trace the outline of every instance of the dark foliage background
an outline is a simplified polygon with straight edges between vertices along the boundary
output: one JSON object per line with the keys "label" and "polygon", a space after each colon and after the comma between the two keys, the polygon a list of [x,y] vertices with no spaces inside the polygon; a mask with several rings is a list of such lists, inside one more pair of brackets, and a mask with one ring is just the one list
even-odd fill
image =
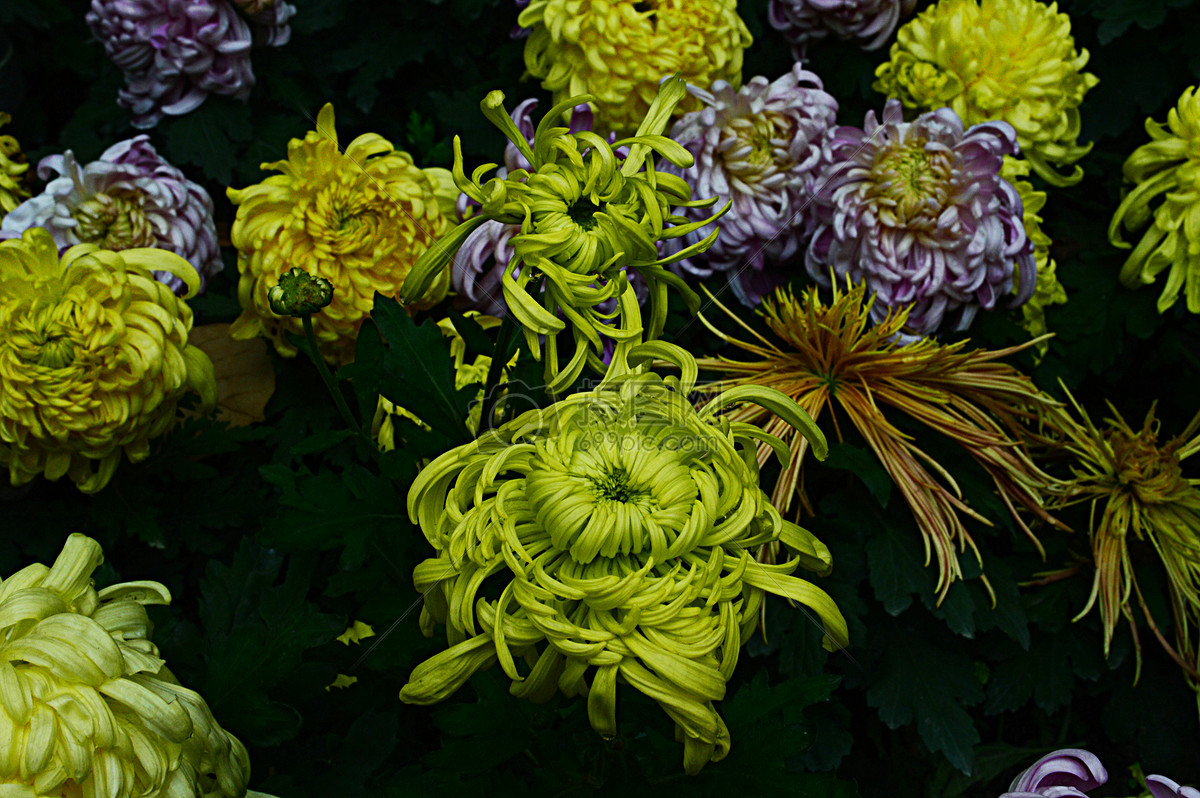
{"label": "dark foliage background", "polygon": [[[621,694],[620,735],[607,743],[590,730],[582,703],[557,699],[541,706],[511,698],[498,671],[480,673],[449,702],[426,708],[402,705],[396,695],[413,666],[445,645],[419,635],[411,573],[428,546],[407,520],[403,500],[420,458],[458,441],[457,427],[407,428],[408,448],[376,458],[354,448],[308,363],[275,361],[279,383],[264,424],[236,430],[205,420],[189,421],[159,443],[151,460],[121,467],[109,488],[89,499],[64,483],[0,489],[0,573],[54,558],[68,532],[82,531],[102,541],[109,558],[98,579],[160,579],[176,597],[170,609],[155,609],[156,639],[181,681],[205,694],[219,720],[252,750],[254,788],[286,798],[446,795],[468,790],[493,795],[645,794],[671,788],[704,795],[723,789],[788,796],[995,796],[1017,771],[1054,747],[1087,746],[1111,768],[1107,796],[1132,794],[1127,765],[1200,782],[1196,699],[1147,633],[1144,672],[1135,687],[1131,635],[1120,626],[1109,660],[1102,659],[1097,613],[1071,623],[1088,598],[1091,572],[1035,589],[1018,584],[1089,551],[1085,535],[1044,531],[1045,563],[1013,526],[980,471],[949,445],[917,431],[929,453],[950,463],[971,504],[996,524],[972,528],[999,599],[993,611],[977,578],[955,586],[939,608],[912,518],[879,469],[853,439],[837,446],[828,464],[808,471],[818,514],[804,523],[833,549],[836,571],[823,583],[851,621],[851,647],[827,656],[806,617],[778,601],[768,606],[768,636],[749,643],[722,708],[735,742],[729,758],[688,779],[668,720],[654,704],[628,688]],[[234,216],[223,189],[259,181],[258,163],[283,158],[288,138],[304,136],[324,101],[334,101],[344,142],[365,131],[382,133],[425,165],[450,166],[449,138],[460,133],[470,164],[499,160],[503,140],[476,109],[479,98],[497,86],[514,102],[543,92],[523,78],[522,44],[508,38],[516,16],[511,0],[299,1],[290,45],[253,54],[258,85],[248,106],[219,97],[150,131],[156,148],[212,193],[223,232]],[[1040,386],[1057,394],[1059,379],[1099,418],[1107,397],[1133,422],[1157,399],[1165,436],[1181,430],[1196,408],[1200,324],[1179,305],[1161,317],[1154,309],[1158,286],[1131,293],[1116,282],[1123,254],[1107,245],[1106,225],[1121,196],[1121,163],[1145,139],[1144,117],[1162,118],[1200,71],[1200,10],[1188,0],[1082,0],[1062,4],[1100,82],[1083,104],[1084,140],[1095,140],[1082,185],[1051,191],[1044,222],[1071,302],[1047,312],[1057,338],[1042,364],[1018,357]],[[70,148],[85,162],[135,131],[114,99],[122,77],[88,33],[81,2],[0,3],[0,104],[31,160]],[[451,384],[448,348],[429,322],[416,328],[392,302],[382,302],[360,339],[354,394],[369,422],[376,389],[395,396],[400,385]],[[883,106],[870,87],[874,68],[886,55],[834,44],[815,49],[808,63],[843,106],[839,121],[861,125],[864,111]],[[744,75],[781,75],[791,60],[781,39],[766,26],[766,0],[738,4],[756,39]],[[194,304],[199,323],[229,321],[237,314],[235,253],[225,250],[227,269]],[[1025,339],[1013,320],[997,316],[978,320],[971,332],[977,344],[996,347]],[[423,418],[465,412],[467,398],[451,391],[450,407],[411,389],[404,403]],[[697,352],[714,347],[680,311],[668,332]],[[354,619],[371,623],[379,635],[353,646],[334,640]],[[1147,594],[1166,595],[1150,557],[1137,565]],[[348,689],[325,689],[340,672],[359,679]],[[389,344],[404,339],[420,354],[404,358]],[[1088,522],[1082,507],[1065,519],[1079,530]]]}

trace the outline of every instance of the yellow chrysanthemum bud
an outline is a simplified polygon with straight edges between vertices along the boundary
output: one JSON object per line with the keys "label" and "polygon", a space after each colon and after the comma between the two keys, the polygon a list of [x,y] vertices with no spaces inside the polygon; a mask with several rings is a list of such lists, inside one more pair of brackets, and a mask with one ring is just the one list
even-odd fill
{"label": "yellow chrysanthemum bud", "polygon": [[170,593],[158,582],[129,582],[96,591],[90,576],[103,560],[100,544],[82,534],[72,534],[52,567],[34,563],[0,582],[0,795],[16,798],[193,798],[239,798],[245,794],[250,762],[241,743],[217,724],[202,696],[178,684],[150,639],[152,627],[143,605],[170,603]]}
{"label": "yellow chrysanthemum bud", "polygon": [[948,106],[969,126],[993,120],[1004,120],[1015,128],[1023,157],[1028,159],[1039,176],[1057,186],[1073,184],[1083,177],[1078,165],[1069,176],[1060,175],[1053,166],[1070,166],[1091,150],[1091,144],[1079,146],[1080,121],[1079,108],[1085,93],[1097,83],[1096,76],[1081,71],[1089,58],[1086,50],[1076,52],[1068,15],[1057,12],[1057,3],[1046,5],[1036,0],[941,0],[901,28],[890,52],[890,60],[877,68],[876,90],[902,101],[907,108],[926,111]]}
{"label": "yellow chrysanthemum bud", "polygon": [[97,492],[111,479],[123,450],[133,463],[148,457],[150,439],[162,434],[173,421],[178,401],[189,389],[199,394],[206,405],[215,403],[216,391],[211,361],[201,350],[188,344],[193,312],[151,273],[165,271],[185,281],[190,297],[199,287],[199,275],[186,260],[166,250],[149,248],[109,252],[87,243],[69,248],[60,260],[56,244],[46,229],[32,228],[20,238],[0,242],[0,461],[8,466],[13,484],[28,482],[40,473],[53,481],[67,474],[83,492]]}
{"label": "yellow chrysanthemum bud", "polygon": [[[573,95],[590,94],[595,113],[594,129],[603,135],[614,131],[619,137],[634,132],[653,102],[661,79],[678,72],[690,83],[706,89],[719,79],[740,87],[743,52],[753,41],[738,12],[735,0],[534,0],[520,14],[518,24],[532,29],[525,48],[525,63],[529,74],[542,80],[542,87],[554,93],[555,105]],[[675,111],[676,116],[702,108],[698,99],[688,96]]]}
{"label": "yellow chrysanthemum bud", "polygon": [[[1028,238],[1034,243],[1034,257],[1036,265],[1036,282],[1033,295],[1022,307],[1023,325],[1035,339],[1048,333],[1044,309],[1050,305],[1067,303],[1067,295],[1056,275],[1056,265],[1049,253],[1051,240],[1041,227],[1042,218],[1038,213],[1045,205],[1047,197],[1045,192],[1037,191],[1028,180],[1022,179],[1029,175],[1030,169],[1028,162],[1006,156],[1000,174],[1005,179],[1016,189],[1021,199],[1023,208],[1023,222]],[[1049,340],[1037,343],[1036,348],[1040,358],[1049,350]],[[1014,279],[1014,284],[1020,280],[1018,274]]]}
{"label": "yellow chrysanthemum bud", "polygon": [[[1,135],[0,140],[0,217],[16,208],[22,201],[30,196],[30,192],[26,184],[29,177],[29,165],[16,139],[8,135]],[[9,123],[12,117],[8,114],[0,112],[0,128]]]}
{"label": "yellow chrysanthemum bud", "polygon": [[[812,608],[823,621],[828,649],[846,644],[846,622],[831,598],[817,586],[790,575],[800,566],[825,574],[831,565],[828,549],[807,531],[783,519],[759,487],[755,442],[766,441],[786,458],[785,444],[759,429],[718,415],[732,404],[749,401],[765,405],[798,430],[820,458],[826,453],[825,439],[802,409],[775,390],[750,385],[719,395],[698,411],[689,400],[697,363],[678,347],[658,341],[632,348],[629,362],[670,359],[682,368],[683,379],[629,371],[619,362],[599,389],[571,395],[545,409],[531,411],[438,458],[420,472],[409,493],[408,510],[438,554],[415,568],[414,585],[426,594],[421,626],[430,635],[435,621],[446,624],[450,648],[416,667],[400,695],[406,703],[429,704],[445,699],[478,670],[497,662],[512,681],[511,693],[538,701],[557,691],[586,697],[591,725],[605,737],[616,734],[616,685],[625,683],[656,700],[675,722],[685,745],[684,768],[692,773],[729,751],[729,733],[712,703],[723,697],[742,644],[755,628],[765,592],[774,592]],[[773,540],[792,553],[779,565],[756,563],[752,551]]]}
{"label": "yellow chrysanthemum bud", "polygon": [[[1184,91],[1177,106],[1169,112],[1166,126],[1147,118],[1146,129],[1153,141],[1138,148],[1124,164],[1125,180],[1136,185],[1125,197],[1114,214],[1109,229],[1109,240],[1116,246],[1128,249],[1131,245],[1122,239],[1122,228],[1132,233],[1146,228],[1141,240],[1129,255],[1120,273],[1121,282],[1131,289],[1152,283],[1162,271],[1168,271],[1166,283],[1158,301],[1158,312],[1163,313],[1174,304],[1183,289],[1189,313],[1200,313],[1200,91],[1192,86]],[[1162,201],[1157,208],[1150,207],[1161,195]]]}
{"label": "yellow chrysanthemum bud", "polygon": [[[339,149],[332,104],[326,104],[318,115],[316,129],[289,143],[287,160],[262,165],[281,172],[245,189],[228,189],[229,198],[239,206],[231,234],[232,243],[239,251],[239,297],[244,311],[231,327],[234,338],[269,337],[282,355],[296,354],[285,333],[303,334],[300,319],[278,317],[271,309],[269,293],[284,274],[295,266],[333,285],[333,302],[312,320],[323,357],[332,364],[350,362],[358,329],[371,310],[375,292],[395,297],[415,260],[455,223],[454,204],[459,194],[447,169],[417,168],[410,157],[377,134],[363,134],[350,143],[344,153]],[[448,289],[449,275],[441,275],[412,306],[425,308],[443,299]]]}

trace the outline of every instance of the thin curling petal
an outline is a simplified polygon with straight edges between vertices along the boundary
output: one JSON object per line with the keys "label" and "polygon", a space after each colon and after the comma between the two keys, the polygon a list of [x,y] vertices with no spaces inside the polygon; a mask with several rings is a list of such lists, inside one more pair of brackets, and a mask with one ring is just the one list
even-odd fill
{"label": "thin curling petal", "polygon": [[1189,313],[1200,313],[1200,226],[1195,221],[1200,218],[1200,154],[1195,146],[1200,137],[1200,91],[1192,86],[1184,91],[1177,105],[1169,112],[1167,126],[1147,120],[1147,129],[1153,140],[1130,155],[1123,168],[1126,181],[1134,184],[1115,212],[1109,227],[1109,239],[1113,245],[1124,248],[1132,246],[1123,238],[1123,231],[1143,235],[1122,266],[1120,278],[1125,287],[1134,288],[1153,283],[1161,272],[1166,271],[1167,276],[1158,304],[1160,314],[1173,306],[1183,291]]}
{"label": "thin curling petal", "polygon": [[[825,591],[792,575],[803,563],[828,572],[828,550],[804,531],[784,525],[758,485],[754,437],[745,428],[697,411],[689,399],[697,366],[680,347],[655,341],[621,348],[605,381],[594,390],[572,394],[544,409],[529,411],[435,460],[419,474],[408,495],[408,510],[433,548],[434,556],[416,569],[414,584],[427,590],[425,610],[446,626],[451,647],[415,668],[400,697],[407,702],[427,703],[445,698],[476,670],[499,660],[517,695],[545,701],[554,682],[567,695],[587,694],[587,714],[596,731],[607,738],[617,733],[618,681],[653,698],[675,722],[684,740],[684,767],[692,773],[729,751],[729,735],[714,706],[724,695],[744,635],[753,630],[765,590],[812,607],[824,621],[832,648],[846,645],[846,621]],[[752,541],[796,542],[797,555],[767,571],[744,551]],[[663,378],[646,370],[656,356],[677,363],[684,378]],[[803,418],[803,412],[772,393],[771,400],[789,418]]]}
{"label": "thin curling petal", "polygon": [[75,245],[60,258],[53,237],[43,228],[32,228],[18,238],[0,242],[0,421],[0,459],[8,468],[12,484],[25,484],[41,473],[51,480],[67,476],[84,492],[97,492],[109,481],[123,453],[133,462],[149,455],[149,441],[165,432],[175,418],[178,401],[191,389],[205,397],[216,396],[211,363],[203,352],[188,344],[193,312],[154,278],[152,272],[177,273],[190,288],[200,283],[194,269],[179,256],[162,249],[99,250],[92,244]]}
{"label": "thin curling petal", "polygon": [[[98,542],[76,533],[68,537],[62,552],[51,568],[32,565],[0,584],[0,726],[8,731],[0,748],[0,786],[31,786],[28,792],[0,792],[33,798],[56,795],[176,797],[181,795],[238,798],[245,794],[250,762],[243,745],[217,724],[203,698],[178,684],[150,640],[149,625],[142,604],[170,600],[165,586],[152,582],[116,584],[96,593],[91,577],[103,558]],[[44,610],[35,616],[12,608],[36,593]],[[4,589],[15,582],[22,588],[11,593]]]}
{"label": "thin curling petal", "polygon": [[268,337],[282,355],[297,354],[287,335],[303,335],[300,318],[280,317],[271,310],[269,294],[284,273],[296,267],[333,285],[333,302],[312,319],[321,354],[330,363],[340,365],[351,361],[357,332],[373,306],[374,294],[404,298],[413,312],[437,304],[448,292],[448,275],[444,267],[453,255],[443,236],[459,243],[479,221],[462,230],[455,229],[454,201],[459,193],[449,170],[417,167],[410,156],[376,134],[362,134],[340,150],[331,103],[324,105],[318,117],[317,129],[289,143],[287,160],[263,166],[283,173],[242,189],[229,189],[228,196],[238,208],[230,237],[238,252],[240,315],[230,330],[234,338]]}
{"label": "thin curling petal", "polygon": [[[944,346],[929,337],[910,342],[902,336],[908,310],[889,311],[875,324],[866,285],[835,284],[831,302],[824,302],[815,286],[796,296],[781,288],[763,302],[761,314],[772,335],[759,335],[718,302],[714,304],[754,339],[747,341],[724,332],[702,317],[709,330],[744,353],[745,359],[707,358],[698,363],[703,371],[715,372],[719,381],[709,384],[723,399],[746,398],[757,402],[726,409],[722,416],[732,423],[757,424],[792,446],[771,500],[784,513],[799,505],[813,512],[802,486],[807,453],[817,445],[802,435],[805,426],[756,396],[756,391],[778,391],[819,423],[826,412],[852,422],[895,484],[920,528],[929,562],[937,562],[939,600],[961,574],[959,553],[971,550],[987,568],[966,525],[967,519],[990,523],[965,502],[949,471],[921,449],[920,440],[900,431],[893,419],[899,413],[945,436],[982,467],[1023,531],[1040,546],[1016,508],[1046,523],[1062,526],[1044,509],[1056,480],[1035,465],[1022,443],[1022,429],[1050,417],[1059,404],[1038,390],[1027,376],[996,360],[1035,344],[1037,340],[1004,351],[965,350],[966,341]],[[799,542],[793,548],[811,558],[805,566],[820,571],[820,554],[801,532],[784,528],[781,539]],[[758,463],[780,449],[773,440],[759,440]],[[772,544],[759,552],[766,563],[776,559]]]}
{"label": "thin curling petal", "polygon": [[[698,303],[694,293],[676,276],[664,271],[658,248],[664,240],[689,230],[672,211],[674,205],[693,202],[690,187],[676,176],[660,176],[653,163],[657,153],[679,158],[681,150],[660,133],[685,86],[677,75],[665,81],[644,124],[645,134],[612,143],[576,124],[576,133],[558,124],[560,115],[572,110],[572,119],[587,95],[572,96],[557,103],[526,139],[533,126],[527,102],[509,119],[500,92],[491,92],[482,104],[488,116],[513,139],[505,167],[483,183],[488,168],[477,170],[468,182],[456,150],[456,181],[466,197],[459,209],[468,219],[459,229],[434,244],[440,252],[423,256],[403,291],[413,296],[427,281],[448,276],[442,265],[453,259],[454,282],[472,302],[513,315],[537,359],[543,361],[546,391],[556,395],[571,386],[587,366],[602,373],[617,349],[659,336],[666,317],[666,285],[680,290],[690,307]],[[697,255],[715,240],[715,233],[684,252]],[[637,302],[649,295],[649,323],[644,324]],[[705,225],[726,213],[726,206],[699,223]],[[484,263],[490,256],[496,262],[482,281]]]}
{"label": "thin curling petal", "polygon": [[[1039,177],[1056,186],[1075,185],[1082,177],[1082,169],[1074,164],[1091,150],[1091,146],[1077,143],[1081,125],[1079,108],[1086,93],[1099,82],[1094,75],[1082,71],[1089,58],[1087,50],[1076,51],[1069,16],[1038,0],[939,0],[900,29],[887,61],[878,68],[875,89],[902,102],[906,108],[925,112],[948,106],[969,126],[1000,119],[1014,127],[1021,151]],[[1057,168],[1072,166],[1072,172],[1063,176]]]}
{"label": "thin curling petal", "polygon": [[[1141,659],[1135,603],[1162,646],[1183,671],[1193,689],[1200,691],[1200,660],[1196,644],[1200,621],[1200,486],[1183,476],[1182,461],[1200,450],[1200,413],[1177,435],[1159,443],[1159,425],[1152,405],[1140,429],[1132,428],[1110,403],[1111,416],[1099,428],[1068,392],[1074,411],[1058,410],[1048,428],[1054,431],[1053,443],[1067,457],[1071,475],[1054,486],[1049,506],[1058,508],[1086,502],[1091,508],[1089,534],[1094,564],[1091,595],[1076,620],[1098,605],[1106,657],[1117,625],[1123,616],[1133,628],[1139,672]],[[1149,611],[1133,567],[1134,557],[1141,558],[1160,560],[1165,571],[1169,605],[1173,607],[1175,632],[1174,646],[1162,635]]]}

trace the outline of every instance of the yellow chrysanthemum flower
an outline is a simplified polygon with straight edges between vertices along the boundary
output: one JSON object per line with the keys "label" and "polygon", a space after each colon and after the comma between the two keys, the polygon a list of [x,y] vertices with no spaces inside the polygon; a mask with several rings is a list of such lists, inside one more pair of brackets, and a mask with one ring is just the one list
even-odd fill
{"label": "yellow chrysanthemum flower", "polygon": [[[29,165],[16,139],[9,135],[0,135],[0,217],[16,208],[22,201],[31,195],[26,183],[29,176]],[[0,128],[11,122],[11,116],[0,111]]]}
{"label": "yellow chrysanthemum flower", "polygon": [[[1152,283],[1162,271],[1169,270],[1166,283],[1158,301],[1158,312],[1164,312],[1175,303],[1182,288],[1189,313],[1200,313],[1200,91],[1192,86],[1184,91],[1177,106],[1169,112],[1166,126],[1147,118],[1146,129],[1153,141],[1138,148],[1124,164],[1124,178],[1137,186],[1126,195],[1114,215],[1109,228],[1109,240],[1118,247],[1129,248],[1130,244],[1122,239],[1122,228],[1134,234],[1153,221],[1127,259],[1120,273],[1121,282],[1131,288]],[[1151,205],[1161,195],[1162,203],[1152,210]]]}
{"label": "yellow chrysanthemum flower", "polygon": [[[1028,162],[1006,156],[1000,175],[1014,186],[1021,198],[1023,209],[1023,222],[1028,238],[1033,242],[1037,276],[1033,295],[1022,307],[1023,325],[1034,338],[1040,338],[1048,332],[1045,316],[1045,307],[1055,304],[1065,304],[1067,300],[1066,292],[1056,276],[1056,265],[1049,253],[1051,240],[1041,227],[1042,217],[1037,213],[1044,207],[1047,197],[1045,192],[1037,191],[1028,180],[1022,179],[1028,176],[1030,169]],[[1036,345],[1039,356],[1044,356],[1049,348],[1049,340],[1044,340]],[[1014,282],[1019,281],[1019,276],[1014,278]]]}
{"label": "yellow chrysanthemum flower", "polygon": [[1082,169],[1077,165],[1069,176],[1060,175],[1053,167],[1073,164],[1091,150],[1091,144],[1079,146],[1080,120],[1079,107],[1086,92],[1098,82],[1093,74],[1081,72],[1089,57],[1086,50],[1076,52],[1068,15],[1058,12],[1056,3],[1046,5],[1036,0],[941,0],[901,28],[890,52],[890,60],[877,68],[876,90],[901,100],[907,108],[926,111],[948,106],[969,126],[992,120],[1004,120],[1015,128],[1023,157],[1028,159],[1039,176],[1055,185],[1070,185],[1082,179]]}
{"label": "yellow chrysanthemum flower", "polygon": [[[262,165],[282,173],[243,189],[228,189],[228,197],[239,206],[230,237],[239,254],[239,297],[244,311],[231,328],[235,339],[267,335],[282,355],[296,354],[285,333],[302,334],[301,319],[277,316],[271,309],[268,293],[286,272],[296,266],[333,284],[333,302],[312,319],[323,357],[332,364],[350,362],[358,329],[372,309],[374,293],[396,296],[412,265],[429,246],[455,224],[454,204],[459,194],[447,169],[416,167],[408,153],[395,150],[390,142],[375,134],[361,134],[342,152],[337,141],[332,104],[326,104],[318,114],[316,129],[289,143],[287,160]],[[412,307],[425,308],[443,299],[449,287],[448,274],[435,280]]]}
{"label": "yellow chrysanthemum flower", "polygon": [[[1183,669],[1195,688],[1200,691],[1200,662],[1197,657],[1197,632],[1200,628],[1200,479],[1187,479],[1182,474],[1182,461],[1200,451],[1200,413],[1181,433],[1160,445],[1158,424],[1152,406],[1141,429],[1135,431],[1110,404],[1112,415],[1103,429],[1096,427],[1074,398],[1070,397],[1080,421],[1063,411],[1054,427],[1064,437],[1057,451],[1070,457],[1071,477],[1055,486],[1053,503],[1056,508],[1084,502],[1090,503],[1090,535],[1095,570],[1091,595],[1078,620],[1099,603],[1106,657],[1118,619],[1123,615],[1131,625],[1140,668],[1141,655],[1132,603],[1134,596],[1157,640]],[[1143,596],[1134,572],[1135,550],[1148,540],[1165,568],[1176,639],[1172,647],[1159,630]]]}
{"label": "yellow chrysanthemum flower", "polygon": [[113,475],[123,451],[135,463],[149,455],[149,440],[163,433],[173,421],[178,401],[188,389],[199,393],[206,406],[215,403],[216,391],[211,360],[201,350],[188,344],[193,312],[165,285],[154,278],[152,271],[171,273],[185,282],[190,297],[199,287],[199,274],[184,258],[159,248],[135,248],[119,252],[101,251],[93,243],[70,247],[60,260],[57,246],[48,231],[34,227],[19,238],[0,242],[0,459],[9,469],[13,485],[28,482],[40,473],[53,481],[67,474],[85,493],[101,490]]}
{"label": "yellow chrysanthemum flower", "polygon": [[[602,736],[616,735],[616,686],[622,682],[655,699],[675,722],[684,746],[684,767],[690,774],[729,751],[729,732],[712,704],[723,697],[744,640],[754,631],[765,592],[777,593],[814,609],[824,625],[827,649],[846,645],[847,624],[831,598],[817,586],[790,575],[800,566],[824,574],[830,569],[829,550],[807,531],[783,519],[759,487],[754,444],[764,440],[787,454],[779,439],[718,414],[734,402],[761,402],[795,425],[819,456],[824,456],[825,439],[803,411],[776,391],[751,386],[730,391],[697,410],[688,399],[696,377],[695,361],[678,347],[654,341],[632,349],[629,360],[670,359],[683,369],[682,379],[616,367],[598,389],[573,394],[547,408],[526,413],[437,458],[420,472],[407,497],[409,514],[438,553],[415,569],[414,586],[425,594],[421,628],[432,635],[434,622],[446,623],[450,648],[417,666],[399,695],[407,703],[430,704],[447,698],[475,672],[498,661],[517,696],[546,701],[555,691],[586,697],[590,722]],[[752,550],[776,540],[795,553],[778,566],[756,563]]]}
{"label": "yellow chrysanthemum flower", "polygon": [[[595,112],[595,128],[602,136],[613,131],[619,136],[628,135],[637,128],[657,94],[660,79],[678,72],[690,83],[707,89],[719,79],[740,87],[743,52],[753,41],[737,10],[736,0],[533,0],[520,14],[518,24],[532,29],[526,43],[525,62],[529,75],[542,80],[542,87],[553,93],[555,105],[573,95],[590,94]],[[677,116],[701,109],[700,101],[689,95],[675,112]]]}
{"label": "yellow chrysanthemum flower", "polygon": [[[936,556],[939,602],[962,573],[958,555],[969,547],[982,564],[980,553],[965,523],[966,517],[987,525],[991,523],[966,503],[950,472],[889,420],[893,411],[907,416],[959,445],[988,475],[1015,521],[1040,549],[1040,544],[1015,509],[1019,506],[1046,523],[1059,524],[1041,507],[1050,477],[1035,466],[1017,439],[1022,426],[1056,404],[1013,367],[996,361],[1032,344],[994,351],[965,351],[966,341],[944,346],[931,337],[907,343],[902,333],[909,310],[891,311],[876,324],[870,319],[874,296],[868,296],[865,284],[849,285],[844,289],[835,282],[832,302],[823,303],[815,287],[796,297],[783,288],[764,300],[761,312],[776,341],[759,335],[719,304],[715,303],[757,340],[739,341],[702,320],[715,334],[755,357],[743,362],[722,357],[701,359],[700,366],[724,377],[709,387],[723,390],[757,384],[779,390],[817,420],[827,408],[841,438],[837,411],[856,428],[906,500],[924,537],[926,565]],[[771,500],[786,512],[796,499],[809,506],[801,487],[806,443],[797,439]],[[733,420],[757,424],[786,441],[794,435],[786,418],[772,417],[770,409],[747,406],[730,414]],[[770,449],[760,446],[760,462],[770,456]]]}
{"label": "yellow chrysanthemum flower", "polygon": [[242,798],[249,776],[249,760],[242,744],[217,724],[202,696],[180,685],[150,639],[152,627],[143,605],[168,605],[171,595],[161,583],[144,581],[117,584],[97,592],[90,577],[103,560],[100,544],[82,534],[71,534],[52,567],[34,563],[0,582],[0,795],[11,798]]}

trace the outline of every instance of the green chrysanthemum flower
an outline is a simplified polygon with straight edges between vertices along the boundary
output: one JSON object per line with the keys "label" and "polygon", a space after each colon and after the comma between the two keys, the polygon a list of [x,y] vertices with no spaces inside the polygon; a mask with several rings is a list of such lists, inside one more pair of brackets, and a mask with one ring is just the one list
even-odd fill
{"label": "green chrysanthemum flower", "polygon": [[[590,724],[605,737],[616,734],[616,687],[624,682],[656,700],[674,721],[685,744],[684,765],[690,774],[725,755],[730,745],[728,731],[712,704],[723,697],[742,643],[754,629],[767,590],[813,608],[824,623],[827,649],[846,644],[846,622],[830,597],[816,585],[790,575],[800,566],[822,574],[830,570],[829,550],[807,531],[783,519],[759,487],[755,443],[765,441],[787,456],[783,442],[751,425],[727,420],[719,411],[743,400],[763,404],[797,428],[821,457],[826,450],[825,439],[804,411],[777,391],[750,385],[729,391],[697,410],[687,399],[696,375],[695,361],[676,346],[654,341],[631,350],[631,359],[668,358],[683,366],[683,379],[617,368],[596,390],[574,394],[547,408],[531,411],[436,459],[420,473],[408,496],[409,513],[438,553],[415,568],[415,587],[426,594],[421,627],[432,635],[434,621],[446,623],[450,648],[417,666],[400,695],[407,703],[430,704],[448,697],[475,672],[499,660],[515,695],[546,701],[555,691],[587,696]],[[756,563],[752,551],[778,540],[795,554],[779,565]]]}
{"label": "green chrysanthemum flower", "polygon": [[[671,214],[672,207],[703,207],[715,200],[692,201],[690,187],[679,177],[654,170],[653,152],[679,167],[692,166],[693,158],[682,146],[661,134],[686,91],[686,82],[677,75],[665,81],[634,137],[610,143],[594,133],[553,126],[567,110],[590,99],[588,95],[569,98],[555,106],[538,125],[532,147],[504,110],[504,94],[493,90],[480,105],[485,115],[504,132],[532,167],[482,182],[481,177],[496,165],[486,164],[465,177],[459,139],[455,139],[454,180],[459,189],[482,206],[479,214],[451,231],[420,258],[402,288],[402,296],[415,301],[442,272],[470,233],[489,219],[522,227],[509,243],[515,252],[502,277],[503,297],[536,357],[542,359],[539,336],[546,336],[545,373],[549,391],[557,394],[573,383],[587,363],[603,373],[604,338],[613,340],[618,357],[637,342],[658,337],[666,319],[668,285],[680,291],[693,309],[699,300],[680,278],[663,267],[704,251],[714,242],[718,231],[666,258],[658,258],[657,242],[702,229],[728,209],[696,222]],[[650,289],[650,315],[645,327],[628,276],[630,269],[642,275]],[[575,349],[567,364],[560,363],[557,335],[571,326]],[[628,146],[628,155],[622,159],[613,150]]]}
{"label": "green chrysanthemum flower", "polygon": [[1115,212],[1109,227],[1110,243],[1126,250],[1133,245],[1124,239],[1123,230],[1141,237],[1128,256],[1120,272],[1121,283],[1130,288],[1152,284],[1164,270],[1167,276],[1157,306],[1161,314],[1173,306],[1183,292],[1189,313],[1200,313],[1200,92],[1196,86],[1184,90],[1176,107],[1169,111],[1166,125],[1147,119],[1146,129],[1152,140],[1134,151],[1125,162],[1123,170],[1126,182],[1134,185]]}

